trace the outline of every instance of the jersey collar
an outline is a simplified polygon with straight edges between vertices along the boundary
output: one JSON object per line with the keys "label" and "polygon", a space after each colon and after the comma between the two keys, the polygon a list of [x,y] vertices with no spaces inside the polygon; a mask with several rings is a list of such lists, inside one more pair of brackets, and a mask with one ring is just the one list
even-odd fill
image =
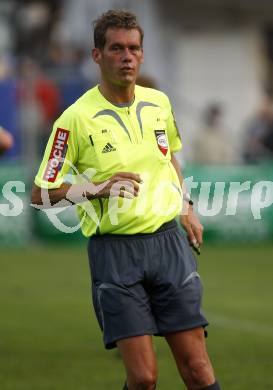
{"label": "jersey collar", "polygon": [[120,111],[124,111],[126,109],[133,107],[136,101],[136,90],[135,93],[134,98],[132,102],[128,104],[121,105],[115,104],[111,102],[104,97],[100,91],[99,87],[99,83],[96,87],[97,91],[97,94],[100,100],[104,107],[106,106],[110,107],[114,110]]}

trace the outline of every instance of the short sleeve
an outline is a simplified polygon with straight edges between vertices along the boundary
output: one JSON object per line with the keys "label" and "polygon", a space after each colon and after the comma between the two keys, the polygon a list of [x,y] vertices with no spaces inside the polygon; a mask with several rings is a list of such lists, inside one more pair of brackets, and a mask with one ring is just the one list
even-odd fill
{"label": "short sleeve", "polygon": [[78,148],[77,131],[78,123],[76,114],[71,111],[67,110],[54,122],[53,130],[48,141],[41,165],[34,181],[36,185],[42,188],[53,189],[59,188],[64,181],[64,177],[77,162],[78,156]]}
{"label": "short sleeve", "polygon": [[176,122],[172,108],[168,98],[168,105],[167,110],[168,108],[167,127],[167,131],[170,148],[171,153],[174,153],[178,151],[182,148],[182,142],[181,138]]}

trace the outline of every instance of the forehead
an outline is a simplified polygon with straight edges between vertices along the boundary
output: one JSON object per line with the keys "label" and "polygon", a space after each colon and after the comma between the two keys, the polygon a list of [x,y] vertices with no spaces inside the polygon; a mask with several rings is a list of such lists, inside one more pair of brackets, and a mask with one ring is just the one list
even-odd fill
{"label": "forehead", "polygon": [[141,45],[141,38],[140,33],[137,29],[113,28],[112,27],[107,29],[105,37],[106,39],[106,43],[104,43],[108,46],[114,43],[119,43],[125,45]]}

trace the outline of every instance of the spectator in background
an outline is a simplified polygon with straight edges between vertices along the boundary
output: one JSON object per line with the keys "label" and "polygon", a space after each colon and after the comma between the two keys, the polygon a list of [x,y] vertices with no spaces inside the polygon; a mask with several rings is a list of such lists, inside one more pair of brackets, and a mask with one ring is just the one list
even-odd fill
{"label": "spectator in background", "polygon": [[17,82],[14,73],[14,63],[12,56],[7,54],[2,54],[0,57],[0,124],[3,128],[8,129],[8,133],[1,131],[1,149],[4,148],[5,152],[4,159],[17,158],[21,156],[21,135],[18,118],[18,104],[16,96]]}
{"label": "spectator in background", "polygon": [[204,123],[202,128],[198,132],[194,142],[193,150],[195,162],[205,164],[229,164],[233,162],[233,151],[231,141],[227,136],[226,132],[222,125],[222,107],[218,104],[212,104],[207,107],[204,114]]}
{"label": "spectator in background", "polygon": [[13,138],[11,134],[6,130],[2,127],[0,125],[0,155],[1,155],[8,150],[12,148],[13,144]]}
{"label": "spectator in background", "polygon": [[265,161],[273,158],[273,90],[268,87],[265,91],[264,97],[260,108],[255,116],[251,119],[246,128],[246,135],[244,147],[244,152],[243,154],[245,163],[257,163]]}
{"label": "spectator in background", "polygon": [[47,60],[44,62],[43,67],[46,73],[55,83],[58,87],[62,96],[62,100],[60,109],[63,111],[76,100],[85,92],[90,88],[90,81],[86,78],[82,68],[85,60],[85,51],[80,47],[74,47],[74,45],[57,42],[52,42],[49,46]]}
{"label": "spectator in background", "polygon": [[60,111],[61,99],[58,87],[57,87],[53,81],[46,76],[38,64],[31,57],[25,57],[21,60],[20,67],[20,74],[18,90],[18,95],[20,107],[22,125],[24,134],[25,146],[25,153],[27,157],[35,159],[43,151],[49,135],[53,122]]}
{"label": "spectator in background", "polygon": [[20,0],[14,9],[14,27],[15,51],[19,56],[28,55],[35,58],[40,61],[44,58],[52,30],[58,19],[58,14],[60,10],[61,2],[57,0]]}
{"label": "spectator in background", "polygon": [[268,127],[267,132],[263,140],[263,143],[267,150],[267,159],[269,160],[273,160],[273,120]]}

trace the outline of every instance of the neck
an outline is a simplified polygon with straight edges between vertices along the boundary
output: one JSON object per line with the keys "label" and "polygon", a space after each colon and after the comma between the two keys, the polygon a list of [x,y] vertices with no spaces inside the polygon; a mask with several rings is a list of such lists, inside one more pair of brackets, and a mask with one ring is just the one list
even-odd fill
{"label": "neck", "polygon": [[116,104],[127,103],[132,102],[134,98],[135,86],[135,84],[125,85],[127,86],[114,85],[110,85],[104,81],[102,79],[102,81],[99,86],[100,91],[105,98],[112,103]]}

